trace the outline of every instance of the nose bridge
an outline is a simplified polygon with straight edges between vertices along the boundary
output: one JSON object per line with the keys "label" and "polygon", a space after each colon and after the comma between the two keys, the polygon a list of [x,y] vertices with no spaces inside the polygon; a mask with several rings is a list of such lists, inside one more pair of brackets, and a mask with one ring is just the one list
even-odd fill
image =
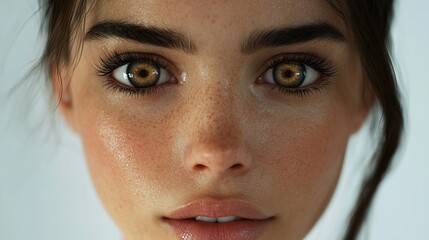
{"label": "nose bridge", "polygon": [[202,92],[203,95],[199,98],[195,104],[196,110],[194,117],[197,137],[199,142],[213,142],[217,145],[234,146],[241,140],[241,131],[235,109],[235,100],[232,92],[224,87],[214,87]]}
{"label": "nose bridge", "polygon": [[237,97],[230,85],[212,83],[202,88],[194,98],[190,107],[191,117],[188,123],[188,137],[185,150],[184,157],[186,168],[192,172],[199,172],[203,171],[213,176],[223,174],[228,171],[243,172],[250,166],[251,158],[242,134],[242,131],[236,106]]}

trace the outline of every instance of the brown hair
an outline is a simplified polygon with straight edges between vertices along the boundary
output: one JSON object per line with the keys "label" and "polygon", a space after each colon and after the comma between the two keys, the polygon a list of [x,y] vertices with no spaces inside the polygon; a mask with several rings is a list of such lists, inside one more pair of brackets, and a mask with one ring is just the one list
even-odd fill
{"label": "brown hair", "polygon": [[365,77],[369,79],[370,85],[377,99],[382,111],[382,133],[378,148],[371,163],[368,175],[365,177],[360,194],[355,205],[345,237],[345,239],[355,239],[367,215],[368,211],[377,189],[389,169],[393,158],[399,146],[403,130],[404,124],[402,107],[399,100],[399,96],[396,78],[389,53],[390,45],[390,27],[392,23],[394,0],[363,0],[357,1],[353,0],[339,1],[331,1],[332,5],[345,16],[346,22],[354,36],[355,44],[359,52],[364,71]]}
{"label": "brown hair", "polygon": [[[381,123],[382,132],[378,147],[373,158],[367,175],[364,180],[358,199],[352,213],[344,239],[356,239],[367,215],[377,189],[387,172],[394,156],[399,146],[403,129],[403,114],[400,102],[396,78],[389,53],[390,45],[390,29],[393,12],[393,0],[328,0],[331,5],[339,14],[343,18],[353,35],[355,45],[360,54],[361,62],[367,79],[381,109],[382,116]],[[44,13],[45,25],[48,37],[45,50],[40,63],[49,73],[54,67],[58,68],[61,63],[67,64],[76,59],[71,59],[71,52],[72,44],[82,44],[77,38],[83,30],[85,19],[90,7],[88,0],[61,1],[51,0],[39,0]]]}

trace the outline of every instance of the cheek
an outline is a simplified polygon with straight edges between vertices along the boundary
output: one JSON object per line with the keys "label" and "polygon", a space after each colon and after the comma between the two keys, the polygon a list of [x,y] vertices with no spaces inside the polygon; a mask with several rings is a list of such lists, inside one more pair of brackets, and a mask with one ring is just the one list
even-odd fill
{"label": "cheek", "polygon": [[328,203],[334,191],[341,169],[348,140],[350,134],[346,116],[338,108],[334,109],[331,104],[329,108],[320,107],[318,112],[301,112],[294,117],[292,113],[282,118],[278,117],[264,130],[268,133],[270,144],[261,144],[259,148],[255,147],[259,153],[257,162],[261,162],[266,180],[266,186],[274,186],[266,194],[272,196],[279,211],[284,213],[284,224],[283,228],[287,228],[287,232],[300,232],[305,233],[318,219]]}
{"label": "cheek", "polygon": [[[85,123],[81,125],[81,135],[92,177],[99,195],[109,212],[125,232],[133,232],[150,231],[150,225],[146,224],[144,228],[141,225],[154,217],[155,206],[165,203],[169,199],[168,195],[174,187],[168,180],[174,173],[170,171],[178,164],[168,161],[173,154],[169,140],[172,133],[167,129],[173,129],[164,125],[162,130],[157,121],[150,121],[134,115],[125,113],[117,109],[110,111],[86,111],[90,115],[82,116]],[[103,114],[109,112],[115,114]],[[146,210],[152,208],[152,212]]]}
{"label": "cheek", "polygon": [[[95,164],[99,164],[99,167],[106,168],[113,172],[113,177],[120,177],[126,184],[141,182],[139,178],[144,178],[146,183],[145,189],[160,185],[155,182],[150,183],[146,180],[157,181],[168,165],[168,162],[158,160],[169,158],[170,152],[165,149],[169,149],[169,142],[165,140],[169,138],[169,131],[162,131],[154,126],[150,126],[147,121],[143,124],[144,120],[120,119],[111,116],[109,117],[100,117],[95,126],[88,128],[83,138],[87,147],[87,152],[89,160]],[[156,188],[150,190],[150,192],[156,191]],[[97,170],[97,174],[103,173]]]}
{"label": "cheek", "polygon": [[276,142],[273,143],[269,152],[276,161],[275,165],[279,166],[279,173],[285,177],[289,177],[293,180],[292,184],[303,183],[307,181],[311,181],[332,168],[336,169],[337,164],[342,161],[342,158],[348,138],[348,134],[341,125],[341,122],[337,121],[334,116],[318,116],[317,118],[296,123],[290,125],[290,129],[278,130],[272,133],[272,140]]}

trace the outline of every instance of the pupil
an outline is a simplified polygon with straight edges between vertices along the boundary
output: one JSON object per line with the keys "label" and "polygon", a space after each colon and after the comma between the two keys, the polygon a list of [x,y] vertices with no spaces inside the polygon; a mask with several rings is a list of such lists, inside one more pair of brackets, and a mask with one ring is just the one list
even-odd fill
{"label": "pupil", "polygon": [[141,72],[140,70],[139,76],[143,78],[147,77],[149,74],[147,70],[142,70]]}
{"label": "pupil", "polygon": [[284,72],[284,77],[289,78],[293,77],[295,74],[292,72],[294,71],[288,70]]}

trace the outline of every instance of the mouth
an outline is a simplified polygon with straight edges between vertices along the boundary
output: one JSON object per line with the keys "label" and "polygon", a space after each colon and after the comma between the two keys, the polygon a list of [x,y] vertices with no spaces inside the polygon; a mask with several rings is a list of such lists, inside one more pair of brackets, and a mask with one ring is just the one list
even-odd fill
{"label": "mouth", "polygon": [[190,240],[198,240],[202,239],[207,240],[256,240],[264,231],[268,224],[274,220],[274,216],[269,215],[264,213],[254,206],[247,202],[239,200],[224,200],[200,199],[179,208],[162,219],[171,226],[179,239]]}

